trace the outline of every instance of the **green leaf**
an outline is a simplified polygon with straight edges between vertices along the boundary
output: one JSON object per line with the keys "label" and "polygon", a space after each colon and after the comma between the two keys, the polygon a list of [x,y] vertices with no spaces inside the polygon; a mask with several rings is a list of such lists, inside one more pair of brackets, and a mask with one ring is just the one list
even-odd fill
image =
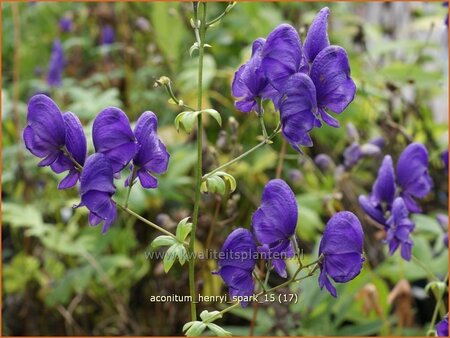
{"label": "green leaf", "polygon": [[186,263],[187,252],[185,248],[182,244],[177,244],[176,247],[175,251],[180,263],[180,265],[184,265],[185,261]]}
{"label": "green leaf", "polygon": [[206,328],[206,324],[203,324],[205,323],[199,321],[195,321],[186,332],[186,336],[190,337],[193,336],[200,336]]}
{"label": "green leaf", "polygon": [[213,175],[207,179],[207,182],[208,190],[213,193],[216,192],[222,195],[225,193],[225,183],[222,178],[216,175]]}
{"label": "green leaf", "polygon": [[164,270],[166,273],[169,272],[173,265],[177,257],[177,245],[179,244],[174,244],[167,250],[164,257],[163,264]]}
{"label": "green leaf", "polygon": [[208,114],[216,120],[220,127],[221,125],[222,127],[222,120],[221,116],[219,112],[213,109],[205,109],[200,112],[205,113],[207,113]]}
{"label": "green leaf", "polygon": [[228,194],[229,193],[235,191],[237,186],[235,178],[231,175],[225,172],[219,171],[212,175],[207,178],[202,182],[201,187],[201,192],[209,192],[214,193],[216,192],[222,195]]}
{"label": "green leaf", "polygon": [[194,125],[197,120],[197,116],[201,113],[198,111],[186,111],[177,115],[175,119],[175,125],[178,132],[181,126],[188,133],[192,132]]}
{"label": "green leaf", "polygon": [[151,246],[153,248],[157,248],[163,246],[170,246],[177,243],[175,239],[170,236],[166,235],[163,235],[159,236],[152,241]]}
{"label": "green leaf", "polygon": [[[214,311],[210,312],[206,310],[205,310],[200,313],[200,318],[204,321],[206,321],[215,316],[217,316],[217,318],[215,319],[218,319],[222,317],[222,316],[219,311]],[[220,315],[218,316],[216,315]]]}
{"label": "green leaf", "polygon": [[223,178],[226,183],[227,181],[229,188],[230,192],[234,192],[235,191],[237,186],[235,178],[231,175],[227,173],[222,171],[219,171],[215,174]]}
{"label": "green leaf", "polygon": [[185,217],[187,218],[182,219],[177,226],[176,233],[176,237],[182,242],[186,239],[187,235],[191,232],[192,227],[192,223],[188,222],[188,221],[190,217]]}
{"label": "green leaf", "polygon": [[231,336],[231,332],[227,331],[221,327],[216,324],[212,323],[207,323],[209,324],[206,324],[208,328],[212,331],[218,336]]}

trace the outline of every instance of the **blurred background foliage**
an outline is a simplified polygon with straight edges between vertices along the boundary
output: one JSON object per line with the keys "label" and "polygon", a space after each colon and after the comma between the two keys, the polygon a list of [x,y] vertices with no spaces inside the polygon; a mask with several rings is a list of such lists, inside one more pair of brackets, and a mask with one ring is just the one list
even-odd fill
{"label": "blurred background foliage", "polygon": [[[172,79],[175,92],[185,103],[196,105],[196,54],[189,56],[189,49],[194,41],[189,21],[192,14],[190,3],[31,3],[2,3],[2,135],[2,255],[3,335],[179,335],[184,323],[189,320],[188,303],[150,303],[150,295],[188,294],[187,269],[177,266],[165,276],[161,261],[146,259],[145,253],[156,233],[141,222],[122,214],[108,233],[102,237],[99,228],[88,227],[86,209],[72,209],[79,200],[76,189],[57,191],[56,186],[61,177],[44,168],[37,168],[38,160],[25,150],[21,135],[25,124],[28,99],[37,92],[51,95],[63,111],[72,111],[82,119],[89,143],[93,119],[100,110],[111,105],[121,107],[133,122],[145,109],[157,113],[160,123],[159,132],[171,154],[169,171],[159,178],[159,188],[154,190],[134,189],[129,206],[134,210],[172,231],[179,220],[189,215],[193,204],[193,168],[196,158],[192,136],[176,132],[173,122],[179,108],[170,104],[163,89],[154,87],[155,80],[164,74]],[[256,144],[260,131],[256,116],[242,114],[234,109],[230,86],[234,71],[249,57],[251,41],[267,34],[279,23],[289,22],[299,29],[302,37],[317,11],[325,5],[331,8],[329,31],[332,43],[344,46],[349,53],[352,75],[358,87],[356,99],[339,118],[342,128],[324,127],[313,131],[314,146],[300,156],[278,137],[272,146],[265,147],[228,170],[238,181],[238,190],[230,196],[203,195],[197,249],[218,249],[234,227],[249,227],[252,212],[257,208],[264,183],[277,175],[286,180],[296,192],[300,210],[297,232],[306,259],[314,260],[324,224],[335,211],[344,210],[354,211],[363,223],[366,236],[366,263],[361,275],[351,282],[338,287],[338,299],[319,290],[315,276],[281,292],[300,292],[299,303],[285,304],[272,303],[235,310],[220,321],[223,327],[238,335],[367,335],[424,335],[434,307],[434,298],[423,289],[431,277],[415,263],[403,261],[398,253],[388,257],[386,246],[382,244],[383,233],[367,219],[357,203],[357,195],[370,192],[381,158],[366,158],[350,171],[338,166],[328,171],[319,170],[312,159],[319,153],[328,154],[337,165],[343,162],[343,152],[351,142],[344,127],[350,120],[358,130],[361,144],[380,135],[387,141],[382,154],[392,154],[395,160],[410,140],[426,143],[430,156],[430,171],[435,183],[433,192],[423,202],[424,214],[415,216],[414,253],[436,275],[442,278],[448,267],[448,250],[443,244],[444,230],[434,218],[439,213],[447,214],[448,180],[440,155],[448,145],[448,89],[446,8],[440,3],[267,3],[241,2],[218,24],[208,32],[204,74],[205,106],[219,110],[225,123],[221,131],[215,122],[206,121],[208,145],[204,150],[204,171],[208,171]],[[56,37],[62,41],[67,62],[61,87],[48,88],[46,77],[52,42]],[[217,263],[210,260],[198,263],[197,282],[202,295],[217,295],[227,292],[218,277],[211,275]],[[114,44],[100,44],[101,27],[111,25],[115,31]],[[266,107],[266,125],[273,130],[279,120],[271,107]],[[65,16],[73,21],[72,32],[61,32],[58,23]],[[210,19],[224,11],[226,3],[209,4]],[[125,198],[123,180],[117,183],[119,201]],[[202,309],[221,309],[221,304],[199,304]],[[282,281],[273,276],[270,281],[273,285]]]}

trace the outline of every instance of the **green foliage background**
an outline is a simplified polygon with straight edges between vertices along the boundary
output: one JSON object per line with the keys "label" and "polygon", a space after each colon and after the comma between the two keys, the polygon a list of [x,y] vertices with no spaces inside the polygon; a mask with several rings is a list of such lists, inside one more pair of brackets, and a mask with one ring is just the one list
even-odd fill
{"label": "green foliage background", "polygon": [[[179,335],[184,322],[189,321],[188,303],[150,303],[150,294],[188,294],[186,269],[176,265],[167,276],[163,273],[162,262],[146,260],[145,255],[157,234],[142,223],[122,213],[108,234],[102,236],[99,228],[88,227],[86,209],[71,209],[79,200],[76,189],[58,191],[55,186],[62,177],[36,165],[39,161],[25,150],[21,135],[25,124],[28,99],[37,92],[48,92],[63,110],[76,113],[84,123],[89,146],[92,122],[98,112],[107,106],[121,107],[133,122],[145,109],[157,113],[160,123],[159,132],[172,155],[168,172],[159,178],[159,188],[154,190],[134,189],[129,203],[132,209],[172,231],[178,221],[189,215],[193,204],[193,168],[196,158],[192,136],[176,132],[173,122],[179,110],[169,103],[163,89],[153,87],[155,80],[164,74],[171,78],[177,95],[190,105],[196,102],[196,55],[190,57],[189,49],[194,40],[190,27],[191,3],[39,3],[3,3],[2,70],[2,255],[3,335]],[[448,252],[442,241],[444,232],[434,218],[437,213],[447,213],[448,179],[439,156],[448,145],[447,112],[436,111],[436,98],[446,101],[448,88],[446,30],[443,26],[446,10],[440,3],[402,4],[409,20],[401,32],[395,30],[395,16],[383,24],[363,17],[370,7],[363,3],[240,3],[207,34],[207,42],[212,45],[205,58],[204,75],[205,106],[221,112],[224,133],[212,118],[205,122],[209,145],[204,150],[205,173],[256,144],[260,131],[256,116],[234,110],[230,87],[234,71],[249,57],[251,41],[266,35],[281,22],[289,22],[304,32],[318,10],[327,4],[331,10],[329,32],[332,43],[344,46],[349,53],[352,75],[358,87],[356,99],[339,118],[342,126],[351,121],[359,131],[361,144],[376,136],[383,136],[388,143],[382,152],[396,159],[409,140],[423,142],[430,151],[430,171],[435,183],[434,191],[423,202],[424,214],[415,216],[414,253],[435,274],[442,278],[448,268]],[[357,204],[357,195],[369,193],[381,159],[369,158],[342,175],[318,170],[312,159],[319,153],[327,153],[339,164],[349,140],[344,128],[334,129],[326,126],[312,132],[315,146],[300,156],[288,146],[281,175],[296,192],[300,210],[297,232],[306,259],[314,260],[323,228],[330,216],[341,209],[355,212],[363,223],[366,235],[365,249],[367,260],[361,275],[349,283],[339,286],[337,300],[319,289],[315,276],[285,292],[300,292],[299,303],[261,305],[254,323],[254,335],[424,335],[434,307],[433,299],[423,290],[430,277],[415,263],[402,261],[398,253],[389,257],[376,228],[365,217]],[[264,184],[275,175],[283,138],[277,137],[272,146],[265,147],[228,170],[237,180],[237,192],[225,198],[210,194],[203,197],[199,227],[197,248],[219,249],[228,234],[236,227],[249,227],[251,215],[257,207]],[[56,36],[62,40],[68,62],[61,88],[48,89],[45,79],[52,41]],[[388,295],[402,278],[411,282],[413,324],[407,327],[398,324],[401,316],[388,301]],[[227,293],[219,278],[211,275],[217,262],[201,261],[197,271],[199,290],[207,296]],[[250,307],[234,311],[219,322],[235,335],[248,335],[254,309]],[[368,283],[376,288],[375,298],[381,310],[361,315],[366,296],[357,297]],[[99,46],[101,24],[112,24],[116,31],[116,44]],[[74,32],[60,33],[57,22],[65,15],[73,16]],[[269,105],[265,118],[269,130],[274,129],[279,119]],[[225,3],[209,4],[211,19],[224,10]],[[117,185],[120,201],[126,197],[122,179]],[[394,5],[378,3],[382,13],[389,13]],[[221,309],[221,304],[199,304],[202,309]],[[137,26],[138,17],[148,22],[148,29]],[[281,283],[273,276],[271,284]]]}

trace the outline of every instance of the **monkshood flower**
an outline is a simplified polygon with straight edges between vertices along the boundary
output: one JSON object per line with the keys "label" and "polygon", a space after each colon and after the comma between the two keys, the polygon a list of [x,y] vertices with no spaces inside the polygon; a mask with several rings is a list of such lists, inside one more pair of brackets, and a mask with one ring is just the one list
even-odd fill
{"label": "monkshood flower", "polygon": [[323,154],[319,154],[314,158],[314,162],[319,169],[324,172],[328,171],[332,169],[336,166],[333,160],[329,155],[325,154],[321,153]]}
{"label": "monkshood flower", "polygon": [[253,42],[252,49],[252,54],[250,60],[239,68],[237,72],[235,73],[232,84],[232,95],[238,99],[235,103],[235,107],[239,110],[246,113],[253,111],[257,112],[257,114],[262,114],[264,111],[260,111],[259,102],[268,99],[272,100],[276,106],[278,93],[272,86],[267,79],[261,66],[261,52],[265,43],[265,39],[259,38]]}
{"label": "monkshood flower", "polygon": [[401,194],[409,211],[414,212],[419,212],[422,210],[415,200],[415,198],[423,198],[431,191],[432,185],[432,180],[428,173],[428,152],[424,145],[419,143],[412,143],[407,146],[400,156],[397,165],[397,179],[398,183],[401,188]]}
{"label": "monkshood flower", "polygon": [[356,87],[350,76],[350,67],[346,51],[340,46],[329,45],[327,33],[327,19],[329,12],[329,8],[324,8],[317,15],[308,32],[303,52],[298,32],[291,26],[284,24],[279,26],[269,34],[262,51],[262,64],[265,74],[272,86],[280,92],[282,98],[279,103],[283,135],[296,150],[300,151],[299,146],[312,146],[312,141],[308,133],[314,128],[322,126],[322,121],[333,127],[339,127],[339,122],[328,113],[327,109],[339,115],[347,107],[354,98]]}
{"label": "monkshood flower", "polygon": [[[137,169],[136,174],[140,181],[141,185],[145,188],[156,188],[158,184],[157,179],[151,174],[161,174],[166,172],[170,156],[166,149],[165,145],[162,143],[157,134],[157,127],[158,121],[156,116],[153,112],[147,111],[142,114],[138,120],[135,127],[134,134],[139,145],[139,149],[133,160],[130,170],[133,170],[134,165]],[[125,182],[125,186],[130,185],[131,175],[130,175]]]}
{"label": "monkshood flower", "polygon": [[73,26],[72,18],[65,16],[61,18],[59,22],[59,27],[62,32],[67,33],[71,31]]}
{"label": "monkshood flower", "polygon": [[281,276],[285,278],[287,277],[285,258],[294,257],[294,252],[291,241],[295,233],[298,217],[298,206],[294,194],[286,182],[280,179],[275,179],[268,182],[265,187],[262,196],[261,205],[253,215],[252,220],[252,228],[256,238],[262,246],[257,249],[269,258],[276,272]]}
{"label": "monkshood flower", "polygon": [[373,219],[382,225],[386,225],[385,214],[391,210],[393,201],[394,201],[396,189],[395,182],[395,177],[393,163],[392,159],[390,155],[386,155],[378,171],[378,176],[373,185],[372,192],[369,196],[359,196],[359,203],[366,213]]}
{"label": "monkshood flower", "polygon": [[388,228],[386,241],[389,243],[389,254],[392,255],[401,245],[401,256],[408,261],[411,259],[411,251],[413,243],[412,239],[410,238],[410,234],[413,230],[415,225],[409,218],[409,212],[405,205],[404,201],[401,197],[397,197],[393,203],[391,215],[387,221]]}
{"label": "monkshood flower", "polygon": [[135,137],[131,128],[129,120],[126,114],[118,108],[114,107],[108,107],[100,112],[94,121],[93,125],[92,134],[95,151],[99,153],[103,153],[110,161],[113,169],[114,174],[119,173],[133,158],[136,154],[139,148]]}
{"label": "monkshood flower", "polygon": [[99,152],[88,157],[82,172],[80,182],[80,188],[81,202],[77,207],[85,206],[90,210],[89,218],[89,222],[93,227],[104,221],[102,233],[105,233],[116,218],[117,214],[117,209],[112,197],[115,192],[115,187],[113,183],[113,169],[111,163],[107,157]]}
{"label": "monkshood flower", "polygon": [[449,335],[449,329],[448,314],[446,314],[443,320],[441,320],[438,324],[437,322],[436,328],[437,336],[444,337],[448,337]]}
{"label": "monkshood flower", "polygon": [[[256,263],[257,253],[256,244],[252,234],[249,230],[242,228],[238,228],[229,235],[225,241],[221,249],[219,263],[219,270],[213,273],[221,276],[225,283],[229,288],[230,298],[241,297],[249,297],[253,294],[254,288],[254,281],[252,275]],[[242,300],[241,304],[244,308],[248,303]]]}
{"label": "monkshood flower", "polygon": [[27,125],[23,132],[23,136],[26,148],[34,155],[43,159],[38,165],[41,166],[50,166],[54,172],[60,173],[69,169],[69,174],[60,183],[58,188],[63,189],[71,187],[76,184],[79,177],[79,173],[73,161],[66,156],[63,151],[64,147],[68,154],[82,166],[85,160],[87,150],[86,145],[86,139],[79,119],[73,114],[69,112],[62,114],[59,108],[53,100],[44,94],[39,94],[32,97],[28,104]]}
{"label": "monkshood flower", "polygon": [[344,150],[344,166],[348,169],[350,169],[356,165],[365,157],[373,157],[377,156],[381,154],[381,149],[377,146],[373,144],[368,143],[361,145],[357,142],[354,142]]}
{"label": "monkshood flower", "polygon": [[62,81],[62,73],[66,64],[64,54],[63,48],[61,42],[57,39],[53,40],[53,45],[50,58],[48,69],[47,82],[49,86],[57,87],[61,85]]}
{"label": "monkshood flower", "polygon": [[[430,192],[432,185],[432,180],[428,173],[428,153],[425,147],[419,143],[412,143],[404,149],[398,160],[396,171],[397,175],[397,181],[401,196],[406,206],[410,212],[420,212],[421,210],[414,198],[424,198]],[[391,156],[386,155],[378,172],[378,176],[375,182],[371,193],[369,197],[363,196],[358,197],[361,206],[369,216],[381,224],[386,225],[386,213],[391,211],[393,201],[394,201],[396,189],[394,169]]]}
{"label": "monkshood flower", "polygon": [[328,291],[333,297],[337,297],[337,293],[335,288],[331,282],[330,278],[337,283],[345,283],[355,278],[361,271],[364,260],[362,255],[363,251],[363,232],[362,227],[358,219],[353,213],[344,211],[336,214],[329,220],[325,228],[324,233],[319,246],[319,256],[322,256],[319,265],[321,271],[318,279],[321,290],[325,286]]}
{"label": "monkshood flower", "polygon": [[102,26],[101,30],[101,34],[100,41],[101,45],[106,45],[113,44],[115,40],[115,33],[114,29],[111,25],[107,24],[107,25]]}

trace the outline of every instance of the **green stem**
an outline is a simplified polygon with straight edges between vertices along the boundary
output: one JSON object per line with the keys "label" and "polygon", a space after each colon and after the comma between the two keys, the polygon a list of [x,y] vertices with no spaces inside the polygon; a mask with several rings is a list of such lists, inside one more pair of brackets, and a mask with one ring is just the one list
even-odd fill
{"label": "green stem", "polygon": [[244,158],[255,151],[256,150],[270,143],[271,140],[277,135],[280,130],[280,126],[278,126],[270,136],[266,139],[262,141],[258,144],[237,157],[227,162],[203,176],[203,180],[204,180],[211,176],[218,171],[220,171],[223,169],[228,167]]}
{"label": "green stem", "polygon": [[[195,193],[194,208],[192,222],[192,228],[189,245],[189,249],[192,254],[194,251],[194,246],[199,215],[199,207],[201,198],[202,168],[202,156],[203,146],[202,142],[203,136],[203,131],[202,114],[198,114],[197,119],[197,160],[195,186]],[[203,91],[202,87],[203,83],[203,69],[204,47],[204,43],[206,31],[206,13],[207,3],[201,3],[203,9],[202,18],[200,22],[200,27],[196,26],[195,31],[199,46],[198,73],[198,100],[197,107],[199,111],[202,109]],[[195,272],[195,259],[193,258],[189,260],[189,285],[190,295],[192,299],[196,299]],[[191,301],[191,320],[194,321],[197,319],[196,308],[196,303]],[[198,4],[195,8],[194,18],[197,25],[198,22]]]}
{"label": "green stem", "polygon": [[207,23],[207,27],[209,27],[213,25],[222,19],[225,15],[229,13],[229,12],[236,4],[236,2],[231,2],[226,8],[224,12],[219,15],[219,16],[212,20]]}
{"label": "green stem", "polygon": [[169,79],[168,83],[165,83],[163,84],[167,92],[170,97],[178,106],[182,107],[191,111],[195,111],[195,109],[183,103],[183,101],[177,98],[174,93],[171,85],[171,81]]}
{"label": "green stem", "polygon": [[264,287],[263,289],[264,291],[267,290],[269,278],[271,273],[271,260],[269,259],[267,263],[267,269],[264,283]]}
{"label": "green stem", "polygon": [[137,170],[137,166],[135,165],[133,165],[133,168],[129,182],[129,185],[126,198],[124,205],[125,209],[126,208],[128,207],[128,203],[131,191],[133,186],[135,182],[134,183],[136,176]]}
{"label": "green stem", "polygon": [[435,281],[439,281],[439,279],[431,270],[428,266],[423,263],[417,258],[413,255],[412,256],[412,261],[420,267],[426,272],[430,279]]}
{"label": "green stem", "polygon": [[68,150],[66,146],[63,146],[61,149],[66,157],[68,157],[71,162],[75,165],[76,169],[80,172],[82,171],[83,167],[81,164],[79,164]]}
{"label": "green stem", "polygon": [[177,241],[179,242],[178,238],[173,234],[163,228],[152,222],[141,216],[135,212],[131,210],[125,206],[123,206],[120,204],[116,203],[117,206],[124,211],[129,214],[135,217],[144,223],[161,232],[171,237]]}
{"label": "green stem", "polygon": [[[437,293],[438,296],[436,300],[436,304],[433,313],[432,320],[430,323],[430,325],[428,331],[428,336],[432,331],[434,334],[434,329],[436,322],[438,313],[442,303],[442,297],[445,292],[439,291]],[[447,284],[448,278],[448,271],[443,282],[445,284]]]}

